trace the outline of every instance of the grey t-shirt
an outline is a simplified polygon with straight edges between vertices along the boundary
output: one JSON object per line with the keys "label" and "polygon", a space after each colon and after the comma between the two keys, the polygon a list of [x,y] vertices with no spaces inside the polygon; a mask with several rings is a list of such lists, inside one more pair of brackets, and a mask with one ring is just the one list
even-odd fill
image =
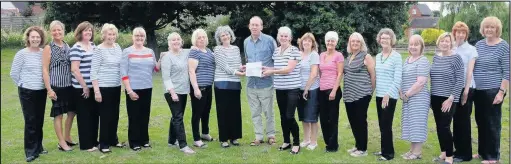
{"label": "grey t-shirt", "polygon": [[[313,51],[308,55],[303,57],[299,64],[300,68],[301,82],[301,90],[304,90],[308,81],[311,71],[311,66],[313,65],[317,65],[318,67],[318,72],[319,70],[319,63],[320,63],[319,59],[319,55],[317,52]],[[314,80],[309,90],[313,90],[319,88],[319,71],[317,75]]]}

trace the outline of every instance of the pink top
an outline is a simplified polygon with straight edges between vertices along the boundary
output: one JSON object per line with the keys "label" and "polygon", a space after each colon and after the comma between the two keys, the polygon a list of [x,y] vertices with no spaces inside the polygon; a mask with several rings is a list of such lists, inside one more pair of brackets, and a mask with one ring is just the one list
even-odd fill
{"label": "pink top", "polygon": [[337,68],[337,63],[341,63],[344,62],[344,58],[341,52],[336,51],[335,50],[334,55],[332,59],[331,57],[329,61],[326,61],[327,53],[328,52],[322,52],[320,56],[320,62],[319,66],[320,72],[320,90],[324,90],[333,89],[337,76],[338,73]]}

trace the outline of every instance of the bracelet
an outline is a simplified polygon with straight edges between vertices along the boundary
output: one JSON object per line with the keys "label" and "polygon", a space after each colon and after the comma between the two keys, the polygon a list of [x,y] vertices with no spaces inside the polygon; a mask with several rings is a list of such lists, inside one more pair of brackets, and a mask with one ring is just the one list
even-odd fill
{"label": "bracelet", "polygon": [[504,89],[500,88],[498,89],[504,93],[506,93],[506,91]]}

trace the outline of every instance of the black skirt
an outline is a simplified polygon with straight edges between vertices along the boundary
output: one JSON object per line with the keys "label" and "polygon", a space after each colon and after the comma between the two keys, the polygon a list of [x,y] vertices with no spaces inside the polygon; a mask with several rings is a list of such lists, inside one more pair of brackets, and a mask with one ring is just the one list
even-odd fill
{"label": "black skirt", "polygon": [[51,86],[52,90],[56,93],[57,99],[56,101],[52,100],[52,106],[50,114],[50,117],[55,117],[66,113],[70,111],[75,113],[75,108],[74,101],[72,93],[73,93],[73,88],[72,86],[64,87],[57,87]]}

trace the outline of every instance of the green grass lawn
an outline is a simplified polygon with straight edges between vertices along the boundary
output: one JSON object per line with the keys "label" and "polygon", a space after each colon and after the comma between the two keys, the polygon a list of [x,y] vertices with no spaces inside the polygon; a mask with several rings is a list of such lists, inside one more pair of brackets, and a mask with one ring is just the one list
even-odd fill
{"label": "green grass lawn", "polygon": [[[344,108],[344,102],[340,104],[339,133],[339,139],[340,147],[338,153],[325,153],[324,144],[320,130],[318,138],[318,149],[311,151],[304,149],[297,155],[291,156],[288,151],[281,152],[276,149],[283,142],[278,109],[275,100],[274,104],[277,134],[277,143],[274,147],[266,145],[257,147],[248,146],[254,138],[253,128],[246,96],[243,88],[242,95],[243,136],[241,140],[242,146],[223,149],[218,142],[209,143],[209,147],[205,149],[192,148],[198,152],[194,155],[185,155],[176,148],[167,146],[168,130],[171,114],[168,106],[163,96],[162,80],[160,74],[156,74],[153,79],[154,83],[149,133],[153,148],[135,152],[128,149],[119,149],[113,148],[113,153],[105,155],[99,152],[91,152],[81,151],[76,148],[71,152],[62,152],[57,149],[57,139],[53,129],[53,120],[49,117],[51,101],[47,100],[45,117],[43,145],[49,154],[43,155],[34,162],[39,163],[147,163],[376,163],[377,157],[370,154],[380,150],[380,137],[375,104],[375,99],[372,100],[368,112],[369,139],[368,148],[369,155],[365,157],[354,158],[344,151],[354,146],[354,140]],[[17,50],[13,49],[1,49],[1,98],[2,102],[1,125],[1,163],[21,163],[25,160],[23,145],[24,123],[16,87],[9,76],[12,59]],[[430,109],[428,124],[428,138],[423,147],[423,159],[411,163],[430,163],[433,158],[439,155],[440,150],[433,116]],[[401,133],[401,101],[398,101],[393,127],[396,156],[390,163],[409,163],[399,156],[409,150],[409,143],[400,139]],[[509,163],[509,108],[507,96],[503,108],[501,147],[501,158],[503,163]],[[118,133],[119,141],[127,141],[127,117],[124,94],[122,93],[120,118]],[[185,126],[189,145],[193,143],[190,124],[191,116],[190,103],[188,102],[185,114]],[[210,130],[213,137],[218,138],[218,131],[215,105],[213,100],[210,123]],[[477,130],[474,118],[472,116],[472,125],[473,151],[477,152]],[[72,130],[73,141],[78,142],[76,121]],[[474,160],[470,163],[479,163],[479,160]],[[407,54],[403,54],[403,58],[407,58]]]}

